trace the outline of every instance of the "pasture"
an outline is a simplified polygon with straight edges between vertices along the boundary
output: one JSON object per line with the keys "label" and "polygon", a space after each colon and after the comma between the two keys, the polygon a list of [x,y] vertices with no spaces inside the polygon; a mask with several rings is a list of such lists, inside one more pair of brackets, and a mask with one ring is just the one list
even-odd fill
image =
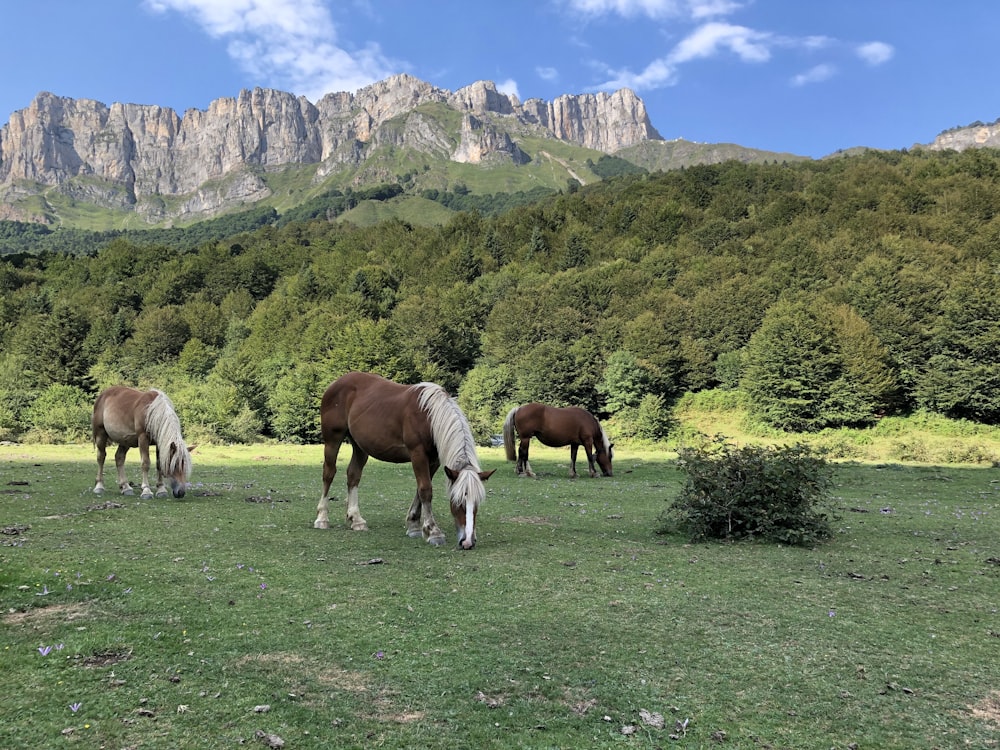
{"label": "pasture", "polygon": [[290,748],[983,748],[996,746],[1000,722],[1000,474],[996,468],[842,464],[837,468],[835,538],[814,550],[751,544],[699,544],[651,533],[654,522],[683,481],[669,455],[616,449],[613,478],[568,478],[568,450],[532,446],[535,479],[517,477],[500,449],[479,449],[481,466],[500,469],[488,482],[474,551],[457,551],[440,472],[434,479],[434,511],[448,538],[443,548],[404,535],[404,517],[415,492],[411,467],[370,461],[360,488],[360,505],[371,530],[356,534],[343,526],[346,447],[332,489],[330,530],[312,529],[321,487],[321,446],[198,447],[189,492],[181,500],[92,495],[96,465],[93,446],[0,445],[0,747],[163,748],[285,747]]}

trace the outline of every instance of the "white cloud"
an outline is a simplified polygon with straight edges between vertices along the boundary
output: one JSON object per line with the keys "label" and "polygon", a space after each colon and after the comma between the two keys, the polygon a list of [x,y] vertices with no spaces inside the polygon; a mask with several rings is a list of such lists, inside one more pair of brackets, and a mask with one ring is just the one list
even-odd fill
{"label": "white cloud", "polygon": [[895,50],[891,45],[881,42],[870,42],[857,46],[856,52],[859,57],[867,63],[871,65],[879,65],[886,62],[893,57]]}
{"label": "white cloud", "polygon": [[768,43],[772,37],[765,32],[759,32],[746,27],[717,22],[712,22],[703,25],[679,43],[669,55],[670,62],[677,64],[700,58],[712,57],[722,50],[727,50],[735,54],[745,62],[763,62],[768,60],[771,55]]}
{"label": "white cloud", "polygon": [[536,74],[543,80],[550,82],[554,82],[559,78],[559,74],[557,68],[540,66],[536,68]]}
{"label": "white cloud", "polygon": [[495,83],[497,91],[509,96],[512,95],[520,99],[517,82],[511,78],[500,82]]}
{"label": "white cloud", "polygon": [[637,92],[672,85],[676,82],[676,69],[664,59],[653,60],[642,72],[637,74],[627,70],[609,71],[613,77],[596,87],[597,90],[611,91],[623,88],[630,88]]}
{"label": "white cloud", "polygon": [[244,70],[259,80],[259,85],[282,88],[315,100],[330,92],[355,90],[398,72],[402,66],[384,55],[377,44],[371,43],[363,47],[348,50],[338,45],[336,29],[325,4],[319,0],[145,0],[146,6],[155,12],[164,13],[173,11],[190,18],[212,37],[228,40],[228,53]]}
{"label": "white cloud", "polygon": [[805,72],[793,77],[792,82],[793,86],[801,86],[813,83],[818,83],[829,79],[835,75],[837,71],[833,65],[825,64],[820,64],[812,68]]}

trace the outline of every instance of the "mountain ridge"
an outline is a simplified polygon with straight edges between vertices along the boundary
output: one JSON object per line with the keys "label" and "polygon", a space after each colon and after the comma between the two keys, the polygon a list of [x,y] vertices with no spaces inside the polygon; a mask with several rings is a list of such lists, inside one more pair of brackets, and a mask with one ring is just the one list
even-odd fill
{"label": "mountain ridge", "polygon": [[[479,194],[554,189],[601,179],[591,168],[600,157],[611,154],[650,172],[733,159],[749,162],[809,160],[794,154],[763,151],[732,144],[711,144],[663,139],[651,122],[642,99],[627,87],[611,93],[564,94],[551,101],[519,98],[500,92],[492,81],[478,81],[453,92],[401,73],[352,92],[329,93],[314,104],[304,97],[268,88],[243,89],[237,96],[216,98],[205,110],[189,109],[182,114],[158,105],[103,103],[90,99],[72,99],[44,91],[0,128],[0,218],[53,225],[134,228],[180,225],[255,206],[292,207],[333,187],[347,189],[397,182],[413,195],[425,190],[466,190]],[[963,148],[1000,143],[1000,126],[976,124],[943,132],[928,148]]]}

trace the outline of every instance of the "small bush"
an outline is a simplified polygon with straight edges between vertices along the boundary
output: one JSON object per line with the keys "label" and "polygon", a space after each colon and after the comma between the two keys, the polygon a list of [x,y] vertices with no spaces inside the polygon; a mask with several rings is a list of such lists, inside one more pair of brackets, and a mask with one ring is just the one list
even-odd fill
{"label": "small bush", "polygon": [[830,518],[821,508],[829,500],[828,491],[832,481],[832,467],[825,459],[804,445],[773,447],[750,446],[738,448],[716,439],[701,447],[680,449],[678,467],[687,477],[679,495],[660,519],[659,533],[684,532],[694,541],[715,540],[758,539],[794,545],[810,545],[831,535]]}

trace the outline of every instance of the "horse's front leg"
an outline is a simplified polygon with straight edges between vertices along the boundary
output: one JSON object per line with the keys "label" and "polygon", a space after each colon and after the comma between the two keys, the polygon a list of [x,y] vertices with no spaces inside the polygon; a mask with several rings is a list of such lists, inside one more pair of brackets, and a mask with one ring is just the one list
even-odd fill
{"label": "horse's front leg", "polygon": [[358,486],[360,482],[363,469],[368,459],[368,454],[360,450],[357,445],[354,445],[352,457],[348,466],[347,477],[347,522],[354,531],[367,531],[367,523],[360,513],[359,506]]}
{"label": "horse's front leg", "polygon": [[519,445],[518,452],[518,459],[516,465],[516,472],[518,476],[523,476],[534,477],[535,475],[531,469],[529,461],[529,452],[530,438],[522,438]]}
{"label": "horse's front leg", "polygon": [[337,459],[342,439],[339,435],[336,439],[327,439],[324,443],[324,459],[322,477],[323,481],[321,498],[317,506],[317,516],[313,525],[316,529],[329,529],[329,517],[328,512],[330,487],[337,473]]}
{"label": "horse's front leg", "polygon": [[159,455],[160,447],[156,446],[157,463],[156,461],[157,469],[157,483],[155,493],[156,497],[160,498],[168,496],[168,492],[165,486],[162,472],[161,463],[159,460]]}
{"label": "horse's front leg", "polygon": [[589,467],[589,473],[591,478],[595,478],[598,476],[596,463],[592,447],[592,445],[588,443],[584,443],[583,445],[586,455]]}
{"label": "horse's front leg", "polygon": [[423,536],[422,511],[422,503],[419,491],[416,491],[406,518],[406,532],[408,537],[413,538],[419,538]]}
{"label": "horse's front leg", "polygon": [[[432,511],[432,476],[438,467],[437,463],[432,463],[423,455],[418,453],[411,458],[413,469],[417,484],[417,495],[414,501],[415,506],[419,500],[422,537],[431,545],[439,546],[445,543],[445,537],[444,533],[437,524]],[[411,515],[413,515],[413,509],[411,505]]]}
{"label": "horse's front leg", "polygon": [[141,433],[138,440],[141,459],[141,471],[142,481],[140,499],[152,499],[154,495],[149,483],[150,454],[149,449],[150,445],[148,437]]}
{"label": "horse's front leg", "polygon": [[128,481],[125,474],[124,466],[126,455],[129,449],[127,446],[119,444],[115,454],[115,461],[117,473],[118,484],[121,494],[130,496],[134,494],[133,488]]}
{"label": "horse's front leg", "polygon": [[576,464],[579,445],[573,442],[570,449],[571,453],[571,467],[570,478],[576,479],[578,476],[576,469]]}

